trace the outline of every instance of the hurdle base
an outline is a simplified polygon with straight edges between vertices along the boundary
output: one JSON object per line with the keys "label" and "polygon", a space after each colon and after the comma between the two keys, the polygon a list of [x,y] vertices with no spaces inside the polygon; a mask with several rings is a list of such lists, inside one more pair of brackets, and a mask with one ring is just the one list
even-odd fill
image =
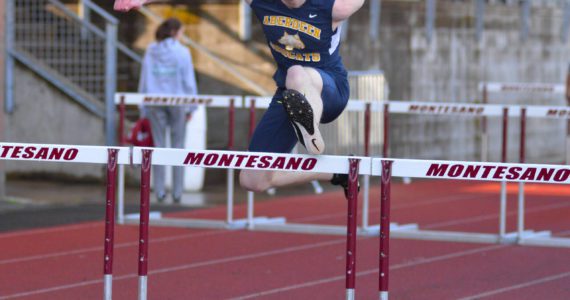
{"label": "hurdle base", "polygon": [[[334,235],[339,235],[343,236],[347,234],[347,230],[346,225],[325,225],[315,224],[293,223],[273,223],[257,224],[251,230],[261,231],[282,232],[292,233],[311,234]],[[357,228],[357,235],[362,236],[370,236],[372,237],[379,236],[380,228],[379,224],[373,226],[361,227]],[[400,225],[396,223],[390,223],[390,231],[395,232],[406,230],[413,230],[418,228],[417,224],[410,224]]]}
{"label": "hurdle base", "polygon": [[105,274],[104,277],[104,299],[107,300],[112,300],[112,288],[113,278],[112,274]]}
{"label": "hurdle base", "polygon": [[[140,215],[137,213],[131,213],[133,214],[128,214],[124,215],[123,220],[125,222],[129,221],[130,220],[134,220],[138,223]],[[162,213],[159,211],[151,211],[149,214],[149,219],[158,219],[162,218]]]}
{"label": "hurdle base", "polygon": [[146,300],[148,292],[147,294],[148,279],[146,275],[144,276],[139,276],[139,288],[138,299],[141,300]]}
{"label": "hurdle base", "polygon": [[553,237],[550,231],[541,231],[542,235],[527,236],[523,236],[518,242],[519,245],[537,246],[546,247],[559,247],[570,248],[570,238],[558,237]]}
{"label": "hurdle base", "polygon": [[[418,229],[410,229],[391,232],[391,237],[395,238],[406,239],[426,240],[473,243],[486,243],[493,244],[497,243],[502,244],[516,244],[520,239],[517,232],[508,233],[502,236],[498,234],[463,232],[437,231],[433,230],[423,230],[416,228]],[[531,230],[523,231],[523,235],[528,237],[532,236],[543,235],[543,232],[535,232]]]}
{"label": "hurdle base", "polygon": [[[390,231],[393,232],[395,231],[418,230],[418,224],[414,223],[406,224],[401,225],[397,223],[390,223]],[[370,225],[365,227],[361,227],[360,229],[363,233],[363,235],[372,236],[379,236],[380,232],[380,225],[378,224],[376,225]]]}
{"label": "hurdle base", "polygon": [[[163,218],[160,212],[151,212],[150,221],[150,225],[157,226],[171,227],[192,228],[223,229],[234,230],[238,230],[247,228],[249,221],[246,219],[237,219],[230,222],[218,220],[197,219],[189,218]],[[285,223],[285,218],[280,217],[274,218],[264,217],[255,217],[252,222],[257,225],[258,224],[281,224]],[[139,214],[130,214],[125,217],[125,224],[139,224]]]}
{"label": "hurdle base", "polygon": [[346,300],[355,300],[355,289],[346,289]]}

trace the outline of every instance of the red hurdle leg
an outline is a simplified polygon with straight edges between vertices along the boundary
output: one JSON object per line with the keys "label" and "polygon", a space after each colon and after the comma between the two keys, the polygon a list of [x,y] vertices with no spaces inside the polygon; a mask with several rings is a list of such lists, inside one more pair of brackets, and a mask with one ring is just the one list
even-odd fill
{"label": "red hurdle leg", "polygon": [[232,150],[234,147],[234,141],[235,121],[235,101],[234,99],[230,99],[230,104],[228,112],[229,113],[228,126],[228,150]]}
{"label": "red hurdle leg", "polygon": [[[524,195],[524,182],[519,182],[518,201],[518,218],[517,223],[518,239],[521,240],[523,236],[524,230],[524,205],[525,207],[524,200],[525,202]],[[521,108],[520,139],[520,145],[519,162],[524,164],[525,160],[526,136],[526,108]]]}
{"label": "red hurdle leg", "polygon": [[359,165],[360,159],[354,158],[349,158],[349,183],[348,198],[347,238],[346,272],[346,300],[354,300],[355,294],[356,261],[356,249],[357,227],[358,188],[358,183]]}
{"label": "red hurdle leg", "polygon": [[[487,118],[486,116],[482,116],[482,134],[481,139],[482,137],[481,152],[481,161],[485,162],[488,161],[488,145]],[[483,87],[483,101],[482,99],[483,104],[487,104],[488,103],[488,99],[487,84],[485,83]]]}
{"label": "red hurdle leg", "polygon": [[248,140],[251,141],[255,129],[256,121],[255,101],[255,99],[251,99],[250,101],[249,116],[249,125]]}
{"label": "red hurdle leg", "polygon": [[112,275],[113,259],[114,237],[115,213],[115,208],[117,163],[117,157],[118,149],[108,149],[107,177],[106,204],[105,229],[104,252],[104,299],[108,300],[112,299]]}
{"label": "red hurdle leg", "polygon": [[[499,231],[499,239],[502,240],[506,235],[506,222],[507,200],[507,181],[501,181],[500,206]],[[502,145],[501,162],[506,164],[508,153],[508,111],[509,111],[508,107],[503,107],[503,117],[502,140]]]}
{"label": "red hurdle leg", "polygon": [[[369,225],[369,203],[370,175],[364,175],[363,182],[363,193],[362,216],[362,226],[365,230]],[[366,106],[364,116],[364,156],[368,157],[370,154],[370,142],[371,120],[371,103],[366,103]]]}
{"label": "red hurdle leg", "polygon": [[125,113],[125,96],[121,96],[120,100],[119,109],[119,130],[118,128],[119,133],[118,138],[119,136],[119,145],[123,147],[126,143],[125,132],[124,133]]}
{"label": "red hurdle leg", "polygon": [[141,178],[140,211],[139,236],[139,251],[138,264],[139,286],[139,300],[147,300],[147,282],[148,260],[148,243],[149,217],[150,195],[150,185],[151,163],[152,150],[146,149],[142,151]]}
{"label": "red hurdle leg", "polygon": [[[229,168],[227,172],[227,181],[226,218],[226,223],[229,225],[233,223],[233,215],[234,193],[234,179],[235,173],[234,169]],[[228,150],[232,150],[234,146],[234,132],[235,104],[235,100],[230,98],[230,102],[228,110],[228,123],[229,121],[228,130],[228,144],[227,146]]]}
{"label": "red hurdle leg", "polygon": [[389,109],[389,105],[387,102],[384,106],[383,118],[384,120],[384,132],[383,153],[383,157],[388,157],[389,155],[389,116],[390,118]]}
{"label": "red hurdle leg", "polygon": [[389,247],[390,225],[390,191],[391,181],[392,161],[388,161],[382,160],[381,189],[381,196],[380,233],[379,280],[379,298],[382,300],[388,300],[389,269]]}

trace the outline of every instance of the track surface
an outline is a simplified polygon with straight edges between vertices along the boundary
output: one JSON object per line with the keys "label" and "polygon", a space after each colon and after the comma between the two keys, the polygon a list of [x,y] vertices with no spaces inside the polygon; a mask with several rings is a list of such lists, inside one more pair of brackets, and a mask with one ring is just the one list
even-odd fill
{"label": "track surface", "polygon": [[[264,232],[168,228],[151,227],[149,257],[149,299],[344,299],[345,237]],[[570,299],[570,249],[407,240],[391,239],[390,299]],[[0,234],[0,299],[101,299],[103,290],[102,277],[103,232],[105,224],[101,221],[33,230],[17,231]],[[392,188],[392,221],[400,223],[418,223],[421,228],[496,233],[498,226],[498,184],[445,181],[418,181],[410,185],[394,184]],[[284,197],[256,204],[256,216],[286,216],[290,222],[329,224],[346,224],[346,202],[339,191],[320,195]],[[567,186],[539,186],[527,186],[526,227],[537,230],[552,230],[556,236],[570,236],[570,204]],[[116,230],[114,299],[137,299],[137,246],[138,228],[134,226],[118,226]],[[378,238],[360,238],[357,245],[357,299],[378,299]],[[225,206],[171,214],[176,217],[223,218]],[[509,231],[515,227],[516,195],[514,189],[509,189]],[[379,212],[379,190],[372,190],[370,219],[377,223]],[[236,217],[245,216],[245,206],[236,206]]]}

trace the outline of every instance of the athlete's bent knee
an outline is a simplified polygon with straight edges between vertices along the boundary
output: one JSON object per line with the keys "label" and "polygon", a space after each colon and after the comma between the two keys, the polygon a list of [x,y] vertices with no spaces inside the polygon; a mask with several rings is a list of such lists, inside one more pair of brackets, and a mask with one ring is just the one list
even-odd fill
{"label": "athlete's bent knee", "polygon": [[240,186],[247,190],[255,192],[263,192],[271,187],[269,182],[264,176],[260,176],[257,174],[253,174],[248,171],[241,171],[239,178]]}
{"label": "athlete's bent knee", "polygon": [[290,89],[300,90],[307,83],[308,77],[307,79],[307,74],[303,66],[297,65],[293,65],[295,66],[292,66],[287,70],[286,85],[287,88]]}

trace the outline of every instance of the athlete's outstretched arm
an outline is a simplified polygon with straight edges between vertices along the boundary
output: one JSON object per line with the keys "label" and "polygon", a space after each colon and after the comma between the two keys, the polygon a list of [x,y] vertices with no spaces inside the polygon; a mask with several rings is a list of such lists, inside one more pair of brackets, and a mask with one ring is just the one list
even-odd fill
{"label": "athlete's outstretched arm", "polygon": [[[133,9],[137,9],[148,3],[154,2],[157,1],[161,1],[159,0],[115,0],[114,5],[114,10],[119,11],[126,12]],[[252,0],[244,0],[247,4],[251,4]]]}
{"label": "athlete's outstretched arm", "polygon": [[137,9],[148,3],[154,2],[158,0],[115,0],[114,5],[114,10],[119,11],[126,12],[132,9]]}
{"label": "athlete's outstretched arm", "polygon": [[343,21],[347,19],[362,7],[365,1],[366,0],[335,0],[332,13],[333,21],[335,22],[339,22]]}

